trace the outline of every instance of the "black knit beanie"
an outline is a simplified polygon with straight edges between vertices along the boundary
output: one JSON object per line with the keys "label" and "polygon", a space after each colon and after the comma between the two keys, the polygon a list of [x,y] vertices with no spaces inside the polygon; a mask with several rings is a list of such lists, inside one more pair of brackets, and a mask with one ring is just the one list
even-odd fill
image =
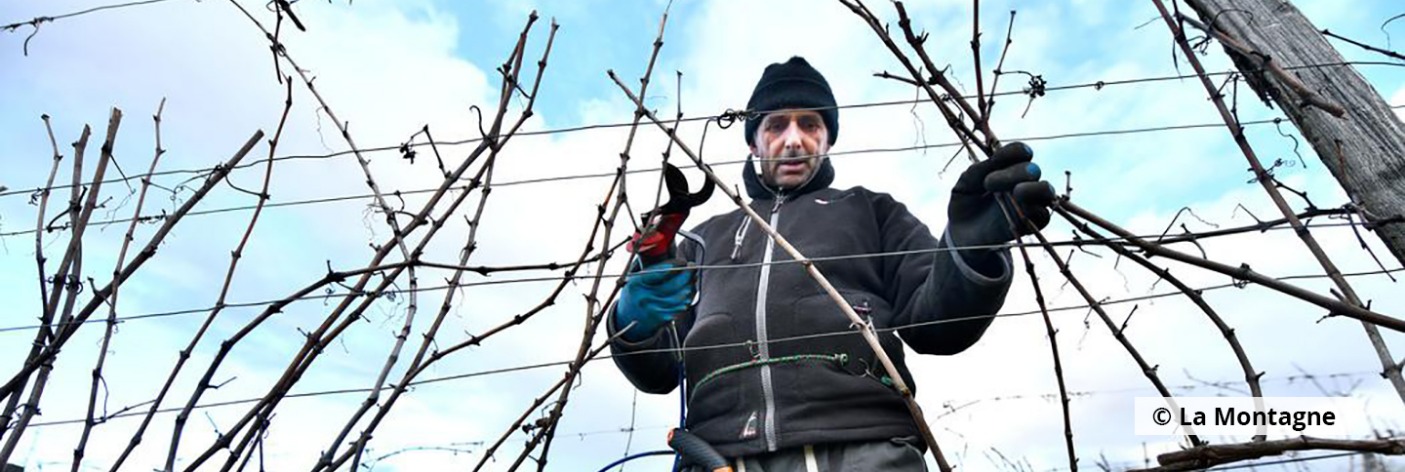
{"label": "black knit beanie", "polygon": [[754,139],[757,129],[767,113],[785,108],[823,108],[816,111],[820,114],[828,131],[829,144],[833,145],[837,139],[839,129],[837,103],[825,78],[804,59],[799,56],[794,56],[784,63],[773,63],[765,68],[747,104],[747,109],[753,113],[745,124],[746,141],[749,146],[754,144]]}

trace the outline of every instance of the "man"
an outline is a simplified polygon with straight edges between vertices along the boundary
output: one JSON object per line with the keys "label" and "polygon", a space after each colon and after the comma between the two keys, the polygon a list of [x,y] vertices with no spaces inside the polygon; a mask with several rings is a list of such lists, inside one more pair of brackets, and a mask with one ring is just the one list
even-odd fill
{"label": "man", "polygon": [[[684,378],[688,394],[686,429],[703,439],[744,471],[925,470],[920,434],[893,383],[849,319],[812,278],[739,209],[704,221],[692,231],[703,241],[682,240],[677,247],[682,259],[656,264],[629,277],[607,325],[611,335],[624,330],[612,345],[617,366],[636,387],[648,393],[668,393]],[[755,114],[746,122],[746,140],[761,170],[758,176],[750,158],[742,171],[751,207],[823,272],[855,311],[878,327],[881,344],[909,386],[916,386],[904,363],[903,341],[918,353],[952,355],[967,349],[980,338],[1004,302],[1013,271],[1006,244],[1016,238],[1011,225],[996,198],[1018,200],[1021,212],[1040,228],[1047,224],[1054,190],[1040,179],[1029,148],[1017,142],[1000,148],[994,158],[971,166],[955,184],[941,241],[892,196],[859,187],[843,190],[829,188],[835,174],[827,155],[839,132],[838,109],[826,79],[801,57],[766,67],[747,106]],[[705,266],[707,270],[667,270],[690,264]]]}

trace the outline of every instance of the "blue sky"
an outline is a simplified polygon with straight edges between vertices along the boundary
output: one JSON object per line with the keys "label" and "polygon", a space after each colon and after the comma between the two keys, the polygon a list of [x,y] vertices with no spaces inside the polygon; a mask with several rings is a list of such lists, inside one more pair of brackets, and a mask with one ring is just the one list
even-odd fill
{"label": "blue sky", "polygon": [[[317,87],[362,147],[398,145],[427,123],[440,141],[476,136],[470,105],[493,107],[498,67],[532,8],[543,16],[530,41],[529,58],[537,58],[551,17],[561,24],[530,130],[627,121],[633,108],[604,73],[613,68],[633,86],[644,68],[665,2],[359,1],[354,3],[298,2],[308,33],[285,32],[290,54],[317,76]],[[46,179],[52,154],[39,114],[50,114],[61,147],[86,123],[100,136],[112,105],[126,112],[115,153],[128,175],[146,169],[154,146],[150,115],[164,96],[162,169],[203,168],[228,157],[256,128],[272,133],[283,103],[269,54],[259,32],[228,3],[173,1],[45,23],[22,55],[26,27],[0,37],[0,185],[26,190]],[[742,107],[763,66],[800,53],[824,72],[844,104],[914,98],[909,87],[870,76],[899,66],[854,16],[832,2],[678,1],[673,7],[648,102],[669,116],[678,101],[673,72],[681,70],[683,111],[694,116]],[[1032,141],[1039,162],[1062,190],[1064,170],[1072,172],[1075,201],[1140,233],[1158,233],[1182,206],[1223,227],[1251,222],[1238,204],[1263,217],[1273,212],[1223,128]],[[909,357],[926,408],[950,457],[969,470],[1009,470],[994,450],[1042,471],[1064,467],[1058,403],[1038,397],[1055,392],[1043,324],[1034,316],[1002,318],[978,345],[956,357]],[[989,74],[1011,9],[1019,10],[1006,67],[1040,74],[1053,86],[1176,74],[1166,33],[1148,3],[1082,0],[1063,2],[982,2],[983,61]],[[1369,400],[1378,427],[1399,430],[1405,407],[1372,371],[1380,369],[1354,321],[1323,320],[1314,308],[1254,287],[1206,292],[1238,331],[1272,395],[1317,394],[1302,372],[1327,376],[1320,381]],[[463,468],[561,373],[554,367],[419,386],[398,404],[370,446],[379,470]],[[359,268],[389,231],[363,200],[265,210],[232,285],[232,301],[278,299],[334,268]],[[1075,437],[1086,468],[1101,454],[1116,464],[1140,464],[1144,452],[1174,450],[1175,438],[1133,437],[1127,416],[1133,397],[1153,392],[1099,322],[1074,309],[1056,317],[1070,389],[1101,392],[1074,400]],[[1049,93],[1026,107],[1023,96],[1004,97],[996,107],[995,128],[1004,139],[1211,122],[1219,120],[1196,80],[1184,80]],[[476,262],[490,265],[569,260],[578,253],[608,179],[585,179],[556,183],[498,187],[488,202]],[[675,396],[637,395],[607,361],[589,365],[554,446],[550,470],[593,470],[626,452],[659,448],[676,411]],[[157,257],[123,288],[118,312],[127,315],[210,306],[249,211],[192,217],[161,247]],[[1180,298],[1141,303],[1129,334],[1170,384],[1195,386],[1186,393],[1215,394],[1199,381],[1235,380],[1237,369],[1217,333]],[[942,225],[947,193],[964,163],[942,172],[950,148],[836,156],[837,186],[861,185],[891,193],[937,230]],[[558,306],[482,346],[447,359],[426,376],[444,376],[569,358],[574,352],[584,312],[582,283],[569,286]],[[202,318],[201,314],[125,322],[113,342],[107,372],[113,409],[147,400]],[[215,378],[234,380],[205,398],[209,403],[261,395],[328,310],[320,300],[295,303],[241,344]],[[514,139],[494,175],[499,182],[614,170],[626,131],[613,129]],[[297,391],[363,388],[373,380],[405,316],[405,298],[380,302],[312,367]],[[288,400],[272,431],[269,461],[279,469],[306,467],[365,396],[354,394]],[[837,152],[953,141],[930,105],[845,109]],[[440,344],[482,331],[538,303],[552,284],[520,283],[464,289]],[[363,174],[353,158],[279,161],[271,186],[274,202],[366,193]],[[1206,242],[1211,257],[1279,276],[1321,272],[1288,231]],[[974,87],[969,61],[970,5],[964,1],[911,7],[915,21],[934,34],[930,49],[968,91]],[[92,324],[64,351],[43,406],[43,421],[81,418],[100,329]],[[35,314],[33,233],[0,237],[0,299],[12,300],[3,326],[25,326]],[[1373,44],[1387,43],[1378,26],[1399,7],[1384,1],[1297,3],[1316,24]],[[308,93],[295,84],[294,106],[278,155],[322,154],[347,148]],[[1103,258],[1075,255],[1074,267],[1100,297],[1140,296],[1167,288],[1103,251]],[[34,469],[67,466],[79,427],[46,425],[27,431],[15,459]],[[410,191],[438,183],[430,152],[423,148],[413,165],[393,152],[367,154],[382,188]],[[181,402],[222,341],[258,312],[234,307],[220,316],[180,377],[171,404]],[[1336,184],[1305,145],[1306,166],[1283,169],[1279,175],[1326,207],[1346,201]],[[101,282],[112,266],[125,224],[100,226],[85,239],[85,270]],[[733,181],[744,150],[739,128],[708,131],[705,157]],[[181,462],[245,411],[238,406],[206,409],[192,419]],[[1315,232],[1346,272],[1375,269],[1348,229],[1324,228]],[[128,439],[135,421],[116,420],[98,428],[85,466],[104,469]],[[1388,103],[1405,106],[1405,67],[1359,66]],[[0,197],[0,233],[32,229],[36,210],[21,193]],[[1405,314],[1397,283],[1364,277],[1355,286],[1385,314]],[[158,416],[132,467],[160,467],[173,415]],[[93,4],[67,1],[0,6],[0,23],[78,10]],[[1246,130],[1262,157],[1295,160],[1291,140],[1266,124]],[[1055,307],[1082,303],[1046,258],[1035,256],[1047,296]],[[457,216],[427,253],[433,261],[455,260],[467,230]],[[17,367],[33,331],[0,331],[0,364]],[[655,129],[643,128],[635,146],[635,165],[655,165],[665,141]],[[1033,308],[1029,281],[1020,273],[1004,312]],[[200,208],[251,205],[250,197],[222,186]],[[654,178],[646,173],[628,186],[637,210],[653,200]],[[1195,287],[1225,283],[1224,278],[1163,261]],[[103,219],[131,214],[126,186],[114,185],[114,208],[94,214]],[[414,330],[421,333],[439,304],[440,292],[426,292]],[[1247,121],[1281,114],[1245,97],[1239,113]],[[234,172],[240,187],[254,188],[263,174],[261,166]],[[1215,45],[1203,59],[1210,70],[1225,70],[1229,63]],[[169,193],[155,192],[145,213],[174,208]],[[1378,56],[1337,44],[1348,59],[1383,60]],[[698,215],[725,212],[731,203],[716,197]],[[445,145],[446,160],[457,163],[470,148]],[[1001,90],[1019,90],[1025,78],[1002,77]],[[425,270],[420,282],[441,284],[445,272]],[[1386,333],[1397,358],[1405,347],[1396,333]],[[1326,294],[1326,281],[1306,280],[1299,284]],[[1067,238],[1069,227],[1055,222],[1050,238]],[[59,252],[59,237],[47,236],[45,254]],[[701,140],[699,125],[683,127],[690,142]],[[190,175],[157,178],[172,189]],[[155,228],[144,224],[136,236],[143,243]],[[1400,20],[1388,30],[1405,42]],[[947,416],[946,407],[977,402]],[[514,457],[521,434],[504,451]],[[885,3],[872,8],[892,18]]]}

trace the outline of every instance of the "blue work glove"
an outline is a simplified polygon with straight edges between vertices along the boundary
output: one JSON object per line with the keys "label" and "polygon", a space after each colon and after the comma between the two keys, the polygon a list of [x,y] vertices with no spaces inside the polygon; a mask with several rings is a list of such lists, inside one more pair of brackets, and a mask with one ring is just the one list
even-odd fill
{"label": "blue work glove", "polygon": [[693,297],[694,291],[693,278],[694,270],[667,271],[667,269],[686,266],[682,260],[675,259],[656,263],[628,276],[625,285],[622,289],[615,309],[616,325],[621,330],[633,323],[621,336],[627,341],[638,342],[649,338],[661,327],[686,310]]}
{"label": "blue work glove", "polygon": [[[959,178],[953,189],[948,211],[948,229],[951,246],[972,246],[1002,244],[1033,232],[1009,204],[1012,195],[1024,217],[1041,230],[1050,222],[1050,206],[1056,197],[1053,187],[1040,179],[1039,166],[1031,162],[1033,153],[1030,147],[1020,142],[1012,142],[999,148],[990,159],[971,165]],[[1002,209],[997,199],[1004,202],[1007,208]],[[992,251],[973,251],[977,253],[987,253]]]}

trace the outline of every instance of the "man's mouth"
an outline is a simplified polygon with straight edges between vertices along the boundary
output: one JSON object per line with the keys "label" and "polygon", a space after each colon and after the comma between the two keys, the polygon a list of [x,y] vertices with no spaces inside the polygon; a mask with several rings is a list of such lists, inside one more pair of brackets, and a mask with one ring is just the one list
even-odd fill
{"label": "man's mouth", "polygon": [[808,162],[802,159],[796,159],[794,160],[784,160],[777,163],[777,173],[788,173],[803,172],[808,166]]}

